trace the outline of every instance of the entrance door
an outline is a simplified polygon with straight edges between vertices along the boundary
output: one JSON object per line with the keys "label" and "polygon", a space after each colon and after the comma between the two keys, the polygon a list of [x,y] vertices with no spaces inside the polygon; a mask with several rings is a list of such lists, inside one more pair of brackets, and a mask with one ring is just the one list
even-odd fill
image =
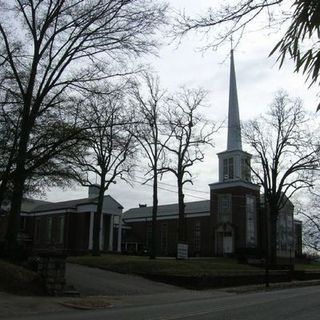
{"label": "entrance door", "polygon": [[223,238],[224,240],[223,234],[225,233],[221,232],[216,232],[216,255],[219,256],[223,256],[224,251],[223,248],[223,242],[224,244]]}
{"label": "entrance door", "polygon": [[223,252],[224,254],[228,254],[233,253],[233,240],[232,233],[230,232],[224,232],[223,239]]}

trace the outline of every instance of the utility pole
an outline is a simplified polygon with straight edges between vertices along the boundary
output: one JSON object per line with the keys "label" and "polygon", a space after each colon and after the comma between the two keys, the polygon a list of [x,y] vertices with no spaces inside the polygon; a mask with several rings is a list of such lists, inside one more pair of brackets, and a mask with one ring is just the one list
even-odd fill
{"label": "utility pole", "polygon": [[269,268],[269,208],[267,204],[266,189],[264,191],[264,213],[266,221],[265,226],[265,230],[266,234],[265,239],[265,286],[267,289],[270,285]]}

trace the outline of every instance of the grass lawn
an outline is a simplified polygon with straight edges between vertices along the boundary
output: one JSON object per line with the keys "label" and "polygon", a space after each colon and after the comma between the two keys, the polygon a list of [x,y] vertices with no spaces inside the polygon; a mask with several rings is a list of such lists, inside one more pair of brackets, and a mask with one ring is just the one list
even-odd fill
{"label": "grass lawn", "polygon": [[158,258],[154,260],[151,260],[147,257],[109,254],[105,254],[98,257],[89,256],[71,257],[68,258],[68,262],[80,264],[93,267],[96,267],[122,273],[145,275],[152,275],[156,274],[161,275],[188,276],[194,277],[223,275],[234,275],[248,273],[262,272],[264,270],[247,265],[238,263],[237,260],[229,258],[212,258],[200,259],[178,260],[171,258]]}
{"label": "grass lawn", "polygon": [[44,290],[43,285],[41,279],[39,275],[29,270],[22,267],[0,259],[0,291],[4,291],[10,293],[25,295],[40,295],[44,294]]}
{"label": "grass lawn", "polygon": [[295,270],[301,271],[305,270],[306,271],[319,271],[320,273],[320,264],[319,262],[315,263],[317,262],[313,262],[308,264],[303,264],[299,263],[295,265]]}

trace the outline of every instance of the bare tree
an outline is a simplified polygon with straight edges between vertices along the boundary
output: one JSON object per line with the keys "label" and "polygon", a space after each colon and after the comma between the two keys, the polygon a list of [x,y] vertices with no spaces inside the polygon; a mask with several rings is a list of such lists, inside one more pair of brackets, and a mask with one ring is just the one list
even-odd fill
{"label": "bare tree", "polygon": [[[91,83],[100,81],[128,71],[119,72],[119,68],[112,70],[111,65],[116,63],[122,67],[130,65],[124,61],[130,57],[135,57],[151,51],[157,47],[152,34],[165,20],[166,5],[144,0],[95,0],[91,1],[81,0],[12,0],[0,2],[1,15],[0,20],[0,41],[1,89],[13,96],[21,115],[17,145],[15,172],[13,178],[13,188],[12,203],[7,238],[10,247],[14,246],[18,229],[21,201],[25,182],[27,178],[26,163],[28,156],[28,147],[33,130],[40,116],[45,117],[48,111],[60,107],[61,111],[74,92]],[[15,27],[11,28],[14,20]]]}
{"label": "bare tree", "polygon": [[[100,247],[99,242],[101,230],[100,225],[105,193],[116,180],[118,178],[125,180],[130,174],[134,166],[135,143],[130,128],[132,125],[132,117],[128,114],[123,94],[120,90],[115,90],[108,94],[102,95],[87,96],[84,100],[82,105],[83,111],[82,118],[86,136],[85,143],[88,148],[86,152],[81,154],[77,153],[72,157],[77,171],[80,172],[78,179],[83,185],[98,185],[99,190],[97,206],[97,210],[94,217],[93,240],[92,254],[96,256],[100,254]],[[92,178],[91,173],[99,177],[99,184],[92,183]]]}
{"label": "bare tree", "polygon": [[170,172],[175,175],[177,180],[178,194],[179,220],[178,237],[178,243],[187,243],[187,234],[184,197],[183,188],[185,184],[189,183],[193,184],[191,169],[193,165],[198,162],[202,162],[204,158],[204,154],[203,149],[205,145],[212,145],[212,134],[216,131],[214,126],[197,111],[201,105],[207,93],[201,89],[197,90],[191,90],[185,89],[181,92],[177,93],[167,101],[168,105],[168,109],[166,114],[165,123],[166,130],[170,135],[168,143],[164,147],[168,152],[167,154],[166,165],[159,171],[164,172]]}
{"label": "bare tree", "polygon": [[143,77],[143,84],[146,86],[144,94],[144,86],[137,83],[133,91],[133,98],[131,102],[132,107],[136,110],[136,119],[139,119],[140,124],[136,126],[134,134],[141,148],[142,152],[148,160],[148,165],[149,169],[146,175],[151,177],[146,179],[145,183],[151,180],[153,181],[153,196],[152,219],[152,233],[150,253],[150,259],[155,259],[156,255],[156,231],[158,204],[158,177],[165,157],[164,148],[170,136],[164,139],[162,129],[164,118],[163,118],[165,98],[165,91],[160,88],[159,83],[159,79],[153,76],[149,73],[145,73]]}
{"label": "bare tree", "polygon": [[[217,48],[232,36],[233,36],[236,42],[240,41],[246,29],[258,18],[264,17],[265,22],[264,27],[269,29],[275,27],[279,28],[287,23],[288,27],[281,39],[274,47],[271,51],[270,55],[278,53],[278,59],[281,67],[285,59],[292,59],[295,64],[295,71],[305,73],[311,84],[317,83],[320,67],[320,57],[318,44],[320,36],[320,21],[319,16],[320,8],[320,4],[318,0],[293,0],[291,8],[285,0],[245,0],[243,1],[225,1],[218,7],[208,8],[207,13],[199,17],[191,17],[182,12],[176,18],[175,28],[173,28],[173,33],[175,37],[180,38],[188,33],[193,31],[202,33],[208,36],[208,45],[204,48]],[[317,108],[319,111],[320,103]]]}
{"label": "bare tree", "polygon": [[276,264],[276,224],[279,212],[285,205],[287,201],[299,190],[311,187],[313,183],[314,172],[319,168],[319,144],[314,142],[315,136],[309,133],[306,114],[302,108],[300,99],[290,100],[286,93],[280,91],[276,96],[268,114],[260,117],[256,120],[250,121],[244,126],[243,132],[245,141],[251,146],[254,152],[254,158],[257,164],[251,168],[256,178],[257,182],[262,186],[270,213],[271,262]]}

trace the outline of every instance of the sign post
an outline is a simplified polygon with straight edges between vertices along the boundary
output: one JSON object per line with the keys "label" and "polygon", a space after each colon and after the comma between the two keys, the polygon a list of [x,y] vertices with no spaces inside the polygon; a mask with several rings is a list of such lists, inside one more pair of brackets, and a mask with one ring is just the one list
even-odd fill
{"label": "sign post", "polygon": [[180,243],[178,243],[177,248],[177,259],[188,259],[188,244]]}

